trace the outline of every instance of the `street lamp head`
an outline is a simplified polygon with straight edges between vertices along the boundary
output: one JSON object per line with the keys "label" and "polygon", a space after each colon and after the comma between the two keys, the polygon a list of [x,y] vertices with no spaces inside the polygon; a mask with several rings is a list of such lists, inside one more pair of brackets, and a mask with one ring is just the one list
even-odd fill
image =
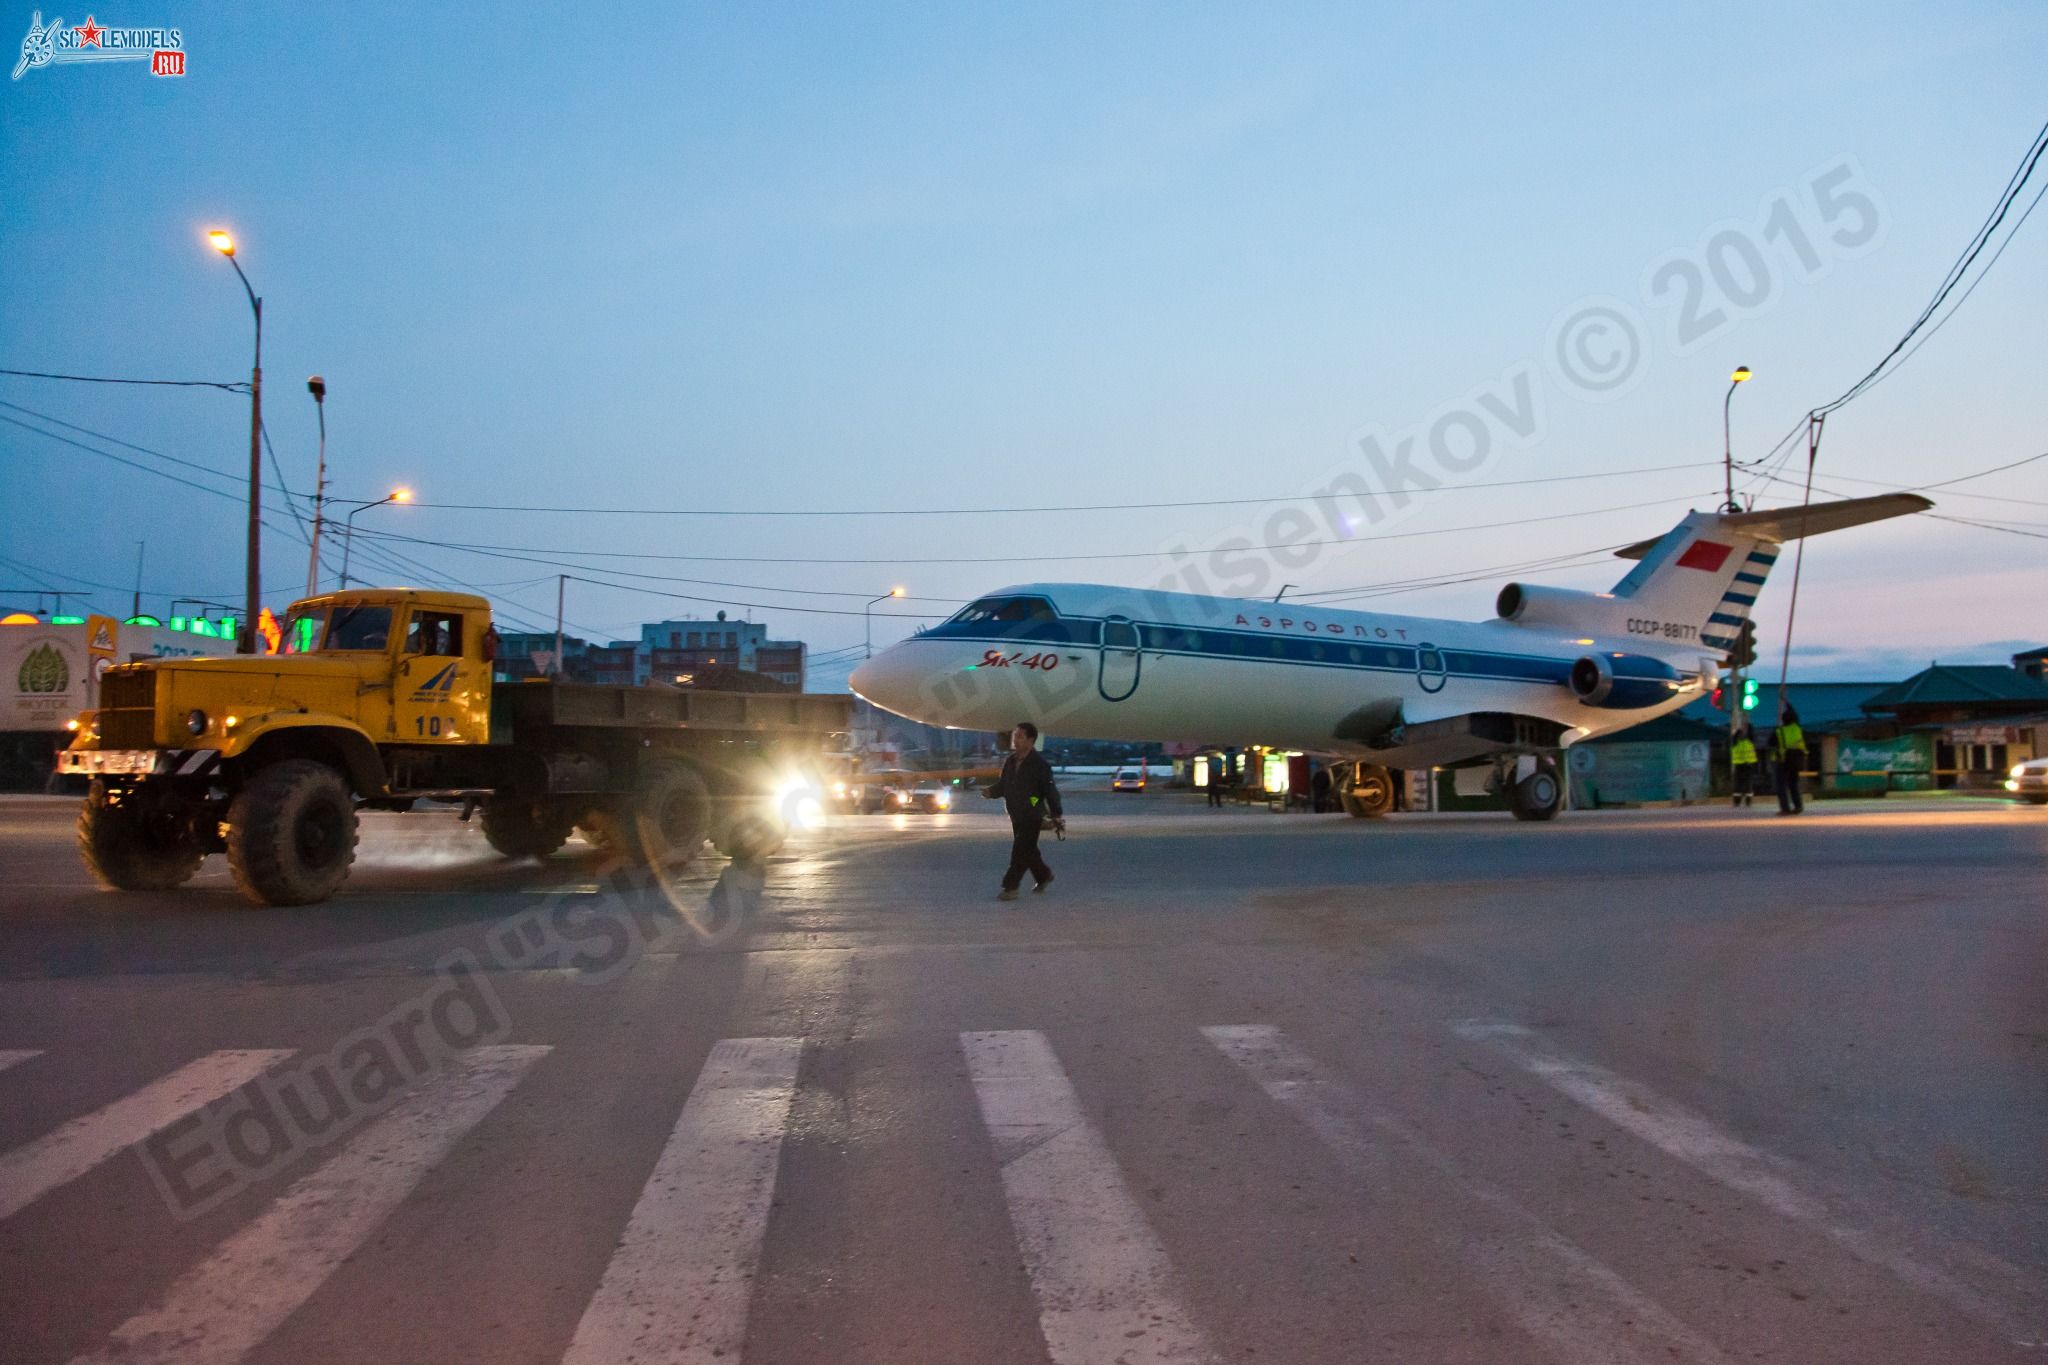
{"label": "street lamp head", "polygon": [[1731,383],[1740,383],[1749,380],[1752,376],[1752,372],[1748,366],[1738,366],[1731,374]]}
{"label": "street lamp head", "polygon": [[307,381],[307,388],[317,403],[323,403],[326,390],[324,379],[318,375],[313,375]]}
{"label": "street lamp head", "polygon": [[899,585],[890,590],[889,596],[893,598],[902,598],[905,594],[905,589]]}
{"label": "street lamp head", "polygon": [[232,258],[235,254],[236,249],[234,241],[230,233],[223,229],[212,229],[207,234],[208,240],[213,247],[223,255]]}
{"label": "street lamp head", "polygon": [[414,493],[410,488],[398,487],[390,495],[390,500],[397,503],[408,503],[414,498]]}

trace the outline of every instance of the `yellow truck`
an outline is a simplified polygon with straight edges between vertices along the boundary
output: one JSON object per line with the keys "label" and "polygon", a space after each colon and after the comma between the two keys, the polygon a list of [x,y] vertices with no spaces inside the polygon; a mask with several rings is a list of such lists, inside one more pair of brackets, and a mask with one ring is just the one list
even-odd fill
{"label": "yellow truck", "polygon": [[188,881],[209,853],[225,852],[236,884],[257,903],[291,905],[323,901],[345,881],[355,855],[360,810],[408,810],[423,799],[460,802],[465,819],[475,809],[490,845],[505,857],[548,857],[576,830],[641,864],[677,866],[708,840],[736,859],[763,858],[822,801],[818,756],[851,722],[850,696],[692,691],[662,686],[602,686],[543,680],[493,684],[497,637],[485,598],[414,589],[367,589],[311,597],[292,606],[277,654],[155,661],[111,667],[101,679],[99,709],[81,714],[58,770],[92,779],[77,827],[81,857],[100,883],[120,890],[164,890]]}

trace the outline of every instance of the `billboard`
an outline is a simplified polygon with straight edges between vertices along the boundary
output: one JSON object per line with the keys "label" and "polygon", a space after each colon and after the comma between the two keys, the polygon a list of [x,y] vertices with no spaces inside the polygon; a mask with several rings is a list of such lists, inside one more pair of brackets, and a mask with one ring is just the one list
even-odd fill
{"label": "billboard", "polygon": [[0,731],[63,731],[71,718],[98,705],[97,684],[100,673],[114,663],[165,657],[209,656],[233,652],[233,642],[166,628],[116,623],[112,618],[95,616],[87,623],[55,625],[11,625],[0,627]]}

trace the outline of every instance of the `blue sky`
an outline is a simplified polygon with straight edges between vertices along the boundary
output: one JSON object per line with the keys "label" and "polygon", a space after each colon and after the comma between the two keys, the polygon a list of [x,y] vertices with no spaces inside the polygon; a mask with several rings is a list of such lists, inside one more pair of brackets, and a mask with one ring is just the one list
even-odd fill
{"label": "blue sky", "polygon": [[[202,230],[229,225],[266,309],[266,417],[291,486],[311,485],[316,424],[304,377],[325,375],[335,494],[370,499],[402,481],[429,503],[859,510],[1299,497],[1359,468],[1361,440],[1386,443],[1532,366],[1537,429],[1462,479],[1473,486],[1595,472],[1615,478],[1444,491],[1307,566],[1300,591],[1444,576],[1631,541],[1713,502],[1726,372],[1744,362],[1758,375],[1734,400],[1736,454],[1759,455],[1807,409],[1852,383],[1904,329],[1983,216],[2048,110],[2038,91],[2048,14],[2037,5],[1802,5],[1787,13],[1458,5],[1291,7],[1277,13],[1211,5],[671,7],[508,16],[504,7],[220,7],[42,7],[45,19],[181,28],[190,74],[157,80],[130,64],[43,67],[2,88],[0,246],[8,263],[0,366],[109,375],[245,379],[249,310]],[[463,511],[431,506],[365,512],[362,528],[536,551],[523,560],[401,544],[449,581],[486,585],[524,620],[549,620],[562,551],[706,556],[602,561],[680,599],[572,582],[569,618],[595,636],[725,603],[826,650],[861,640],[860,599],[905,583],[914,597],[876,617],[878,642],[998,584],[1042,579],[1156,583],[1175,549],[1257,537],[1270,507],[914,518],[714,519]],[[1796,663],[1806,676],[1894,676],[1932,659],[1998,661],[2010,642],[2041,643],[2043,540],[1918,519],[1817,540],[1803,570]],[[1830,421],[1820,474],[1906,485],[1952,477],[2048,451],[2048,386],[2040,381],[2048,212],[2028,224],[1966,307],[1903,371]],[[0,529],[3,586],[126,584],[146,539],[145,597],[240,597],[239,505],[0,424],[10,512]],[[246,400],[211,391],[93,388],[0,378],[0,401],[227,472],[246,462]],[[1730,230],[1761,252],[1769,296],[1683,348],[1652,275]],[[1643,346],[1629,385],[1596,401],[1559,383],[1545,359],[1558,321],[1603,298],[1638,319]],[[1844,165],[1878,211],[1874,241],[1805,270],[1787,235],[1761,226],[1781,194],[1825,247],[1813,178]],[[2048,524],[2048,460],[1957,488],[1942,511]],[[1483,617],[1505,573],[1365,602],[1376,609]],[[304,546],[268,535],[265,592],[279,605],[304,586]],[[1774,581],[1759,611],[1767,648],[1781,640],[1788,592]],[[1544,580],[1605,588],[1623,566],[1598,562]]]}

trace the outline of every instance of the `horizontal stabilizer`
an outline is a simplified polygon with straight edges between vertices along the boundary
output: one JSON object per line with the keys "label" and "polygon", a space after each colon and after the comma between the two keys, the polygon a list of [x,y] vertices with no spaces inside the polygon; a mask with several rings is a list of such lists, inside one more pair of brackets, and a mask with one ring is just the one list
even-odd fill
{"label": "horizontal stabilizer", "polygon": [[[1929,510],[1934,502],[1917,494],[1895,493],[1791,507],[1718,515],[1718,527],[1724,531],[1760,541],[1777,543]],[[1639,542],[1616,551],[1618,557],[1640,561],[1665,538],[1660,537]]]}

